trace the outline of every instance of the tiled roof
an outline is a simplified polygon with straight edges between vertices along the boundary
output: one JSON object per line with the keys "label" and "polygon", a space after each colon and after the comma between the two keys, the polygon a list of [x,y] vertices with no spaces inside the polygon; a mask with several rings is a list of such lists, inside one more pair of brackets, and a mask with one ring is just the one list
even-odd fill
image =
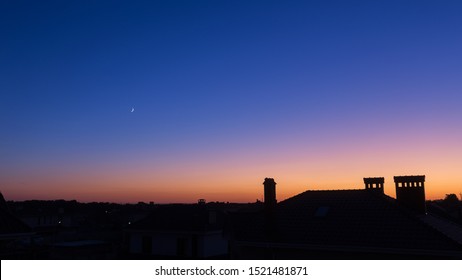
{"label": "tiled roof", "polygon": [[[458,244],[431,227],[419,220],[417,216],[400,207],[395,200],[385,195],[375,193],[365,190],[337,190],[333,191],[307,191],[279,203],[276,208],[274,222],[274,234],[271,241],[276,243],[299,244],[322,246],[337,246],[433,250],[462,250]],[[263,211],[241,214],[233,217],[234,238],[240,241],[261,242],[268,241],[268,236],[265,232],[265,219]]]}
{"label": "tiled roof", "polygon": [[143,230],[166,231],[205,231],[223,229],[223,213],[220,211],[215,211],[207,208],[206,205],[168,205],[156,208],[152,213],[145,218],[127,227],[130,230]]}
{"label": "tiled roof", "polygon": [[462,245],[462,227],[461,225],[445,219],[443,219],[437,216],[432,214],[430,214],[423,216],[419,217],[421,221],[430,226],[445,234],[445,235],[449,237],[453,240]]}

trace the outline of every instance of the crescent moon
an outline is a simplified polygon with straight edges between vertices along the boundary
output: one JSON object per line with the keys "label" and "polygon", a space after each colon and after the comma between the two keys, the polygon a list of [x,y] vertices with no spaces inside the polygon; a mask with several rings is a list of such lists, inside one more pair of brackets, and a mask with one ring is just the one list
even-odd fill
{"label": "crescent moon", "polygon": [[133,108],[135,107],[132,107],[131,112],[133,113],[135,109]]}

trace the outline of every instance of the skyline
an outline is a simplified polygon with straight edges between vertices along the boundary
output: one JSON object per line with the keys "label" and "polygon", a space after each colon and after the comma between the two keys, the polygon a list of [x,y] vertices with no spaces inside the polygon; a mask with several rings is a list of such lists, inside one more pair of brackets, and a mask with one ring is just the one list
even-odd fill
{"label": "skyline", "polygon": [[427,199],[443,198],[446,193],[462,193],[462,132],[461,128],[462,50],[462,4],[419,1],[344,2],[340,1],[254,1],[137,1],[65,2],[5,1],[0,4],[0,105],[0,190],[7,199],[76,199],[80,201],[153,202],[194,202],[201,198],[211,201],[252,202],[263,197],[262,183],[265,176],[276,179],[278,201],[309,189],[338,189],[363,188],[362,177],[385,177],[385,193],[394,197],[393,175],[426,175]]}

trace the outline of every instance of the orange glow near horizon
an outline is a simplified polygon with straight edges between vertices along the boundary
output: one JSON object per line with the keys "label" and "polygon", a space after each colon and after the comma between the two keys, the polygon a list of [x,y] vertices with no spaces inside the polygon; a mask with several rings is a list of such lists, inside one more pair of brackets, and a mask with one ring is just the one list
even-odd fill
{"label": "orange glow near horizon", "polygon": [[428,154],[411,154],[398,161],[396,156],[392,154],[385,158],[386,151],[376,154],[366,153],[358,157],[354,150],[344,154],[332,152],[336,156],[317,154],[276,154],[272,155],[254,154],[246,160],[241,160],[239,155],[225,159],[211,158],[199,160],[192,158],[158,167],[149,168],[149,162],[134,164],[130,170],[126,165],[108,167],[104,170],[91,168],[64,172],[60,174],[50,174],[44,172],[19,179],[13,177],[2,181],[10,188],[2,190],[6,198],[11,200],[48,199],[75,199],[83,202],[100,201],[104,202],[133,203],[138,201],[161,203],[191,203],[202,197],[208,201],[251,202],[263,199],[263,181],[265,177],[273,177],[277,183],[277,200],[281,201],[306,190],[363,189],[362,177],[385,177],[385,194],[395,197],[393,176],[402,175],[426,175],[426,199],[442,199],[449,193],[459,194],[462,189],[462,176],[457,170],[459,154],[443,155],[445,161],[439,161],[436,155]]}
{"label": "orange glow near horizon", "polygon": [[[89,164],[76,162],[72,165],[56,162],[54,168],[45,167],[22,171],[26,176],[19,173],[3,176],[1,190],[6,198],[12,200],[47,199],[75,199],[82,202],[99,201],[130,203],[139,201],[161,203],[191,203],[202,197],[208,201],[251,202],[264,199],[262,183],[265,177],[273,177],[277,183],[277,200],[281,201],[306,190],[363,189],[363,177],[385,177],[385,194],[395,197],[395,189],[392,176],[405,175],[426,175],[426,199],[443,199],[446,194],[453,193],[459,195],[462,191],[462,175],[460,171],[462,152],[459,146],[460,136],[447,140],[435,136],[431,137],[409,133],[383,139],[379,136],[369,137],[368,141],[363,141],[364,135],[344,135],[341,141],[331,140],[307,145],[303,139],[298,140],[282,139],[266,145],[250,143],[246,150],[232,149],[228,152],[213,152],[195,151],[154,160],[155,157],[147,153],[129,158],[123,157],[106,162]],[[412,139],[423,139],[418,142]]]}
{"label": "orange glow near horizon", "polygon": [[[194,203],[200,198],[204,198],[208,201],[239,202],[253,202],[257,199],[263,200],[263,185],[264,176],[249,181],[245,180],[240,181],[236,180],[210,181],[206,184],[194,184],[187,178],[180,178],[174,182],[165,181],[155,186],[149,182],[103,181],[89,183],[84,180],[74,182],[70,184],[63,181],[49,181],[45,180],[40,183],[27,183],[28,194],[25,195],[19,186],[15,191],[10,191],[4,194],[7,200],[28,200],[32,199],[45,200],[61,199],[70,200],[74,199],[83,202],[92,202],[97,201],[104,202],[133,203],[141,201],[146,202],[153,201],[157,203]],[[281,201],[306,190],[363,189],[362,178],[358,178],[354,181],[350,179],[349,183],[336,183],[332,179],[332,184],[326,183],[307,183],[293,179],[287,180],[286,178],[273,176],[277,183],[277,200]],[[437,178],[432,178],[427,175],[426,186],[426,197],[431,200],[444,198],[446,194],[451,193],[459,194],[461,186],[448,181],[442,184],[434,183]],[[395,197],[395,189],[392,176],[385,176],[385,193],[390,196]]]}

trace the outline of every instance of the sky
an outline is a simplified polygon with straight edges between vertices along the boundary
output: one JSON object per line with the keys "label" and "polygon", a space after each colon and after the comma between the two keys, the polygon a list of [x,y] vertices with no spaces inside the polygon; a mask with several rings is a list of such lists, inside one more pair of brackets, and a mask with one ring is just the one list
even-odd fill
{"label": "sky", "polygon": [[447,193],[462,193],[462,22],[462,3],[457,1],[277,1],[14,1],[0,1],[0,190],[7,200],[50,199],[74,199],[82,201],[138,202],[194,202],[201,198],[211,201],[250,202],[263,198],[264,177],[273,177],[277,183],[277,197],[279,201],[306,190],[363,188],[363,177],[385,177],[385,194],[395,197],[393,175],[426,175],[426,194],[429,199],[444,198]]}

